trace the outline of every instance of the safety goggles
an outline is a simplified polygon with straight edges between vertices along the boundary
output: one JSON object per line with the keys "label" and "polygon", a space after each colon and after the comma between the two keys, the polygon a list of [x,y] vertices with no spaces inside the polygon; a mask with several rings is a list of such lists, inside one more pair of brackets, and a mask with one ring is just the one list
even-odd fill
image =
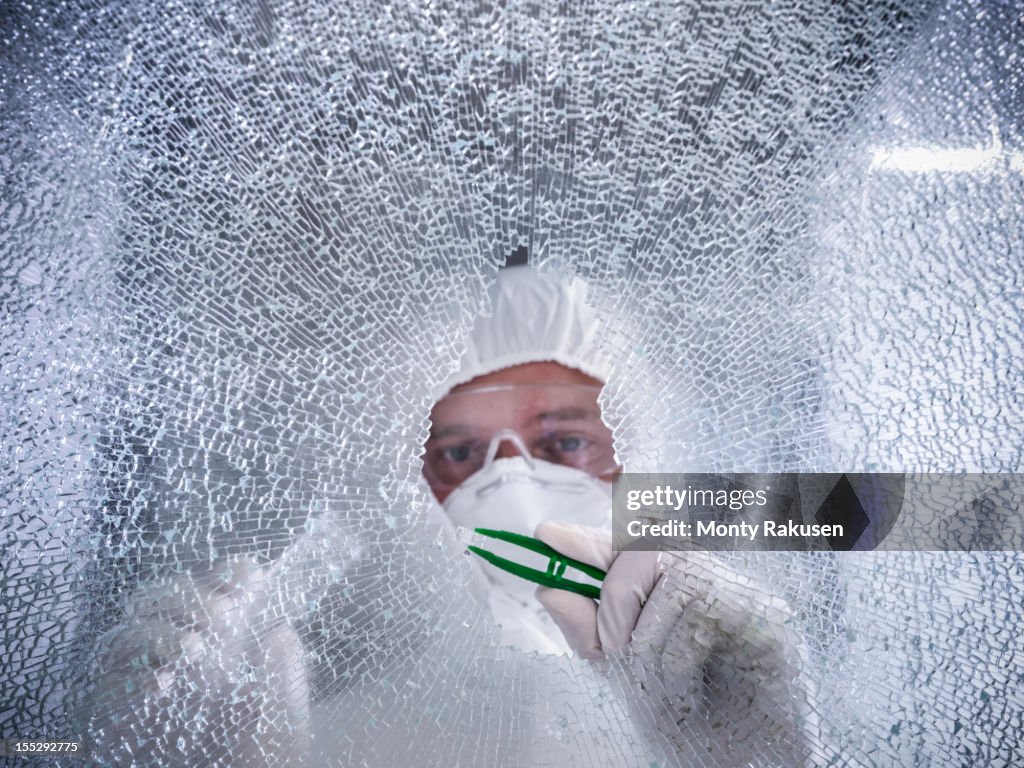
{"label": "safety goggles", "polygon": [[611,432],[602,421],[598,398],[602,387],[576,384],[516,384],[469,388],[448,395],[436,404],[431,414],[431,431],[424,450],[424,474],[433,489],[451,490],[482,468],[488,461],[527,452],[526,457],[575,468],[599,478],[617,471]]}

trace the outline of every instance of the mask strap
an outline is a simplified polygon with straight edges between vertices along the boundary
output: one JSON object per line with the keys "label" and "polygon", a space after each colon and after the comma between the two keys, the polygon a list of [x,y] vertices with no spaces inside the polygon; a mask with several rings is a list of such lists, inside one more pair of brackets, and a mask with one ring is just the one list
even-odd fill
{"label": "mask strap", "polygon": [[534,469],[535,461],[526,447],[522,439],[516,431],[506,428],[495,433],[491,439],[483,466],[485,468],[490,466],[494,461],[498,450],[502,442],[507,440],[513,443],[528,466],[532,471]]}

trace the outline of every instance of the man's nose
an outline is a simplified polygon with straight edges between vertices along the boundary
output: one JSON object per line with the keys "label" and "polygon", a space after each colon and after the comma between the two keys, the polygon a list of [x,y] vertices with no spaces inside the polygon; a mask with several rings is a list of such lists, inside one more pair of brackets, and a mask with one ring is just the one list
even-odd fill
{"label": "man's nose", "polygon": [[521,456],[524,454],[523,453],[513,440],[506,438],[499,442],[495,456],[496,459],[503,458],[511,458]]}

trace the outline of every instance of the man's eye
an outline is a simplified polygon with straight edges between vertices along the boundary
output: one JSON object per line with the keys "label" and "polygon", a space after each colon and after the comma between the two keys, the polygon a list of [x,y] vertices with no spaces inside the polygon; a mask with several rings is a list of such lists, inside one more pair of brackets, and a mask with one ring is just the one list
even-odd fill
{"label": "man's eye", "polygon": [[445,459],[455,462],[462,462],[468,460],[471,454],[471,448],[467,445],[459,445],[443,449],[442,454]]}
{"label": "man's eye", "polygon": [[572,452],[580,450],[584,444],[584,440],[578,436],[563,436],[556,439],[556,446],[559,451],[566,452]]}

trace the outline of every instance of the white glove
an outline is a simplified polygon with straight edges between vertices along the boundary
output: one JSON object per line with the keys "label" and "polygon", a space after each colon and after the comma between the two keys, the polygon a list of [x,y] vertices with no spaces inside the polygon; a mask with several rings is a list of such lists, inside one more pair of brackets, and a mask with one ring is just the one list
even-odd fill
{"label": "white glove", "polygon": [[725,765],[806,765],[818,753],[816,715],[808,688],[799,677],[802,648],[797,636],[785,626],[792,613],[784,602],[705,552],[613,552],[611,532],[561,523],[542,523],[534,535],[564,555],[606,570],[599,603],[565,590],[538,588],[536,596],[550,613],[574,651],[588,660],[619,659],[615,664],[602,665],[628,687],[626,694],[639,726],[651,726],[670,742],[669,746],[685,763]]}
{"label": "white glove", "polygon": [[200,580],[186,574],[158,584],[142,586],[126,600],[126,621],[101,637],[92,687],[84,712],[97,756],[118,763],[202,766],[301,766],[309,748],[309,693],[299,637],[285,622],[261,622],[258,615],[266,601],[260,589],[265,570],[244,559],[225,563]]}

